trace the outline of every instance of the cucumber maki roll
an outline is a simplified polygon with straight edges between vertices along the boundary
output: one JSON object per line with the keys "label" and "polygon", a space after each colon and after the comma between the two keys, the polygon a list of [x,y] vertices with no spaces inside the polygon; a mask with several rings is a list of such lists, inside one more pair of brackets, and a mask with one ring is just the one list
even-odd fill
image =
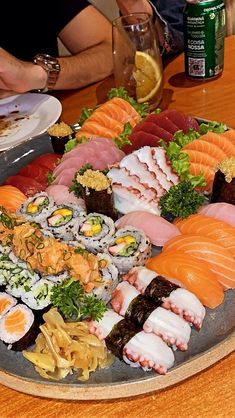
{"label": "cucumber maki roll", "polygon": [[137,229],[130,226],[119,229],[116,233],[110,240],[107,250],[118,270],[122,274],[127,273],[131,268],[135,266],[144,265],[146,260],[150,257],[151,253],[151,244],[149,239],[143,231]]}
{"label": "cucumber maki roll", "polygon": [[52,289],[55,285],[56,284],[51,281],[43,278],[38,281],[31,287],[30,291],[24,294],[21,298],[24,303],[32,309],[35,310],[42,310],[47,307],[51,304],[51,301]]}
{"label": "cucumber maki roll", "polygon": [[118,275],[118,271],[111,258],[108,254],[101,253],[97,255],[99,266],[99,271],[102,278],[102,282],[100,287],[98,287],[93,290],[93,294],[97,296],[98,298],[103,300],[107,304],[111,299],[112,294],[119,282]]}
{"label": "cucumber maki roll", "polygon": [[44,221],[47,217],[48,216],[48,212],[54,207],[54,200],[45,192],[40,192],[42,193],[38,193],[33,196],[28,198],[21,206],[18,212],[19,215],[23,215],[28,221],[34,221],[39,223]]}
{"label": "cucumber maki roll", "polygon": [[39,275],[32,270],[28,268],[26,263],[20,261],[16,264],[15,262],[14,268],[11,269],[11,274],[7,281],[6,291],[13,296],[17,298],[19,298],[28,293],[31,289],[34,284],[40,279]]}
{"label": "cucumber maki roll", "polygon": [[110,218],[106,216],[99,213],[91,213],[82,217],[78,218],[74,225],[74,236],[76,240],[80,243],[84,245],[87,250],[95,254],[103,251],[107,246],[111,236],[115,233],[115,228],[114,221]]}
{"label": "cucumber maki roll", "polygon": [[72,240],[73,238],[73,234],[74,220],[78,217],[79,213],[79,209],[74,205],[58,205],[51,210],[48,215],[44,222],[41,224],[45,231],[50,232],[57,238],[62,239],[65,241]]}

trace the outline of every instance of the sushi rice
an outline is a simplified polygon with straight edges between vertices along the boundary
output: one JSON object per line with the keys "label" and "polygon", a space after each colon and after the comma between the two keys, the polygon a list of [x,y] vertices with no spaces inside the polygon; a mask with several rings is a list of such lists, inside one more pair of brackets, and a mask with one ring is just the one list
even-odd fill
{"label": "sushi rice", "polygon": [[0,292],[0,318],[6,314],[12,307],[16,305],[17,301],[15,298],[5,292]]}
{"label": "sushi rice", "polygon": [[[17,304],[10,309],[0,320],[0,339],[8,344],[12,344],[21,339],[30,329],[34,322],[34,316],[32,311],[26,306],[22,304]],[[12,326],[8,325],[8,321],[10,321],[12,316],[15,320],[14,326],[15,330],[13,331],[11,330]],[[17,311],[22,312],[22,316],[24,316],[24,324],[21,323],[22,319],[21,315],[18,316],[20,322],[17,323]]]}
{"label": "sushi rice", "polygon": [[107,304],[111,299],[112,294],[117,285],[119,281],[118,276],[118,271],[111,258],[108,254],[102,253],[97,254],[97,255],[99,262],[99,269],[102,279],[102,284],[101,286],[94,289],[92,293],[98,297],[98,298],[103,300]]}
{"label": "sushi rice", "polygon": [[41,224],[41,225],[47,235],[50,231],[54,236],[55,238],[62,239],[65,241],[73,240],[73,229],[75,220],[80,216],[84,214],[78,206],[70,204],[60,205],[55,206],[49,211],[45,220]]}
{"label": "sushi rice", "polygon": [[131,268],[135,266],[144,265],[146,260],[151,256],[151,244],[149,239],[144,232],[135,228],[131,226],[126,226],[126,227],[119,229],[111,238],[108,246],[106,250],[111,257],[113,262],[117,268],[120,274],[127,273]]}
{"label": "sushi rice", "polygon": [[30,291],[22,295],[21,299],[27,306],[34,310],[41,310],[49,306],[51,303],[52,288],[55,286],[55,283],[47,279],[42,278],[38,281],[31,287]]}
{"label": "sushi rice", "polygon": [[45,192],[40,192],[31,197],[28,198],[21,206],[18,212],[16,213],[19,215],[23,215],[28,221],[32,221],[37,222],[39,223],[44,221],[47,217],[49,212],[52,210],[55,205],[54,200]]}
{"label": "sushi rice", "polygon": [[107,246],[111,236],[115,233],[115,226],[114,221],[110,218],[102,214],[93,212],[78,218],[74,225],[74,229],[73,230],[75,239],[81,244],[83,244],[87,250],[95,254],[103,251]]}

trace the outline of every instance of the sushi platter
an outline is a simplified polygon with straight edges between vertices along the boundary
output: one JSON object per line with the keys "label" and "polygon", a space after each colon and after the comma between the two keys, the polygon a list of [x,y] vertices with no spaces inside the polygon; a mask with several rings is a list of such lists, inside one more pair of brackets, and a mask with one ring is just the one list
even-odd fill
{"label": "sushi platter", "polygon": [[[206,311],[197,318],[191,312],[184,316],[190,316],[189,322],[195,326],[191,329],[188,325],[189,335],[186,345],[187,349],[180,350],[181,342],[174,343],[179,350],[174,351],[174,366],[170,365],[166,374],[161,374],[161,367],[157,368],[159,375],[153,370],[146,372],[144,367],[129,367],[128,363],[116,358],[110,367],[98,370],[90,374],[89,380],[82,382],[77,379],[76,373],[68,375],[65,379],[56,381],[43,379],[36,371],[33,365],[23,356],[21,352],[12,350],[0,341],[0,383],[16,390],[33,395],[61,399],[108,399],[132,396],[162,389],[179,382],[207,368],[233,351],[235,344],[235,312],[233,308],[235,300],[235,293],[232,288],[223,293],[223,303],[213,305],[214,301],[207,303],[206,297],[202,302],[206,307]],[[8,179],[15,177],[19,180],[28,164],[32,168],[32,162],[44,154],[48,155],[53,153],[51,137],[46,133],[23,142],[4,152],[0,156],[0,174],[1,184],[7,184]],[[117,180],[122,175],[124,186],[127,179],[126,172],[129,162],[129,155],[125,156],[119,149],[112,154],[114,159],[111,163],[122,160],[122,164],[112,166],[108,175],[112,182],[115,193],[118,211],[128,216],[125,208],[130,206],[129,195],[125,195],[125,199],[121,200],[123,193]],[[161,241],[152,242],[152,252],[150,253],[148,239],[135,234],[134,229],[124,223],[121,227],[126,228],[126,236],[134,238],[140,242],[140,247],[144,248],[142,256],[137,260],[140,267],[147,260],[147,267],[153,270],[151,260],[160,253]],[[109,249],[112,259],[120,274],[126,275],[131,269],[130,259],[126,262],[122,261],[123,257],[119,257],[119,261],[115,261],[116,251],[119,246],[122,228],[112,232],[113,236]],[[149,195],[145,188],[143,180],[138,189],[143,191],[144,196],[141,208],[132,210],[147,210],[155,215],[155,206],[147,200]],[[83,241],[85,247],[96,254],[101,246],[107,246],[106,238],[98,242],[87,240]],[[56,178],[60,178],[57,184],[61,185],[61,167],[64,163],[64,173],[68,171],[66,159],[55,168]],[[120,303],[119,292],[117,297],[113,296],[112,308],[123,317],[120,308],[114,309]],[[131,155],[140,163],[145,156],[139,154],[138,146]],[[168,182],[177,185],[177,175],[169,173]],[[112,223],[104,217],[105,228],[113,230]],[[206,193],[212,185],[209,172],[205,189]],[[68,233],[67,240],[72,240],[69,227],[60,233],[64,235]],[[81,208],[83,227],[87,225],[87,220]],[[88,129],[85,123],[77,136],[82,137],[82,129],[86,133]],[[49,224],[48,236],[54,232],[54,225]],[[37,182],[31,184],[32,190],[35,186],[35,193],[41,193],[41,190],[36,190]],[[137,286],[136,294],[140,298],[140,302],[144,301]],[[131,204],[136,205],[137,199],[133,194]],[[140,141],[137,128],[135,140]],[[128,155],[130,145],[127,145],[125,149]],[[218,300],[222,294],[218,287]],[[150,181],[149,173],[145,173],[146,178]],[[178,286],[176,282],[173,286],[177,291]],[[35,222],[40,222],[40,218],[35,218]],[[149,117],[150,125],[154,118]],[[132,281],[127,278],[126,280],[132,285]],[[80,177],[82,184],[84,173]],[[55,232],[59,236],[59,228]],[[124,280],[121,284],[128,285]],[[148,140],[152,141],[149,135]]]}

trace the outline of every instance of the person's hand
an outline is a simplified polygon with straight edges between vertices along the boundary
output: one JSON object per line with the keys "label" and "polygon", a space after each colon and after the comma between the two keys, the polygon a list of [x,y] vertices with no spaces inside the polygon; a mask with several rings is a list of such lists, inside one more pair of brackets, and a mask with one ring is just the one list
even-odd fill
{"label": "person's hand", "polygon": [[152,15],[152,9],[150,5],[147,0],[116,0],[117,6],[118,4],[119,9],[122,14],[123,15],[131,13],[144,12],[149,14]]}
{"label": "person's hand", "polygon": [[44,88],[46,84],[47,78],[47,74],[45,70],[41,67],[32,63],[19,60],[4,50],[5,49],[0,48],[0,98],[5,97],[13,94],[22,93],[26,92],[31,90]]}

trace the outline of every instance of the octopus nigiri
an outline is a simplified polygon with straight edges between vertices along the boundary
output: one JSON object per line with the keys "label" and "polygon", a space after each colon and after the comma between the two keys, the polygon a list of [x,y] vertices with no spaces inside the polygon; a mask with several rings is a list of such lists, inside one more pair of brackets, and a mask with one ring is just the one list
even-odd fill
{"label": "octopus nigiri", "polygon": [[143,294],[149,298],[153,299],[155,301],[161,300],[164,308],[172,310],[175,313],[183,317],[187,321],[199,329],[201,328],[206,311],[204,307],[197,297],[191,292],[182,288],[163,277],[157,275],[157,273],[145,267],[134,267],[127,274],[122,277],[122,279],[127,281]]}

